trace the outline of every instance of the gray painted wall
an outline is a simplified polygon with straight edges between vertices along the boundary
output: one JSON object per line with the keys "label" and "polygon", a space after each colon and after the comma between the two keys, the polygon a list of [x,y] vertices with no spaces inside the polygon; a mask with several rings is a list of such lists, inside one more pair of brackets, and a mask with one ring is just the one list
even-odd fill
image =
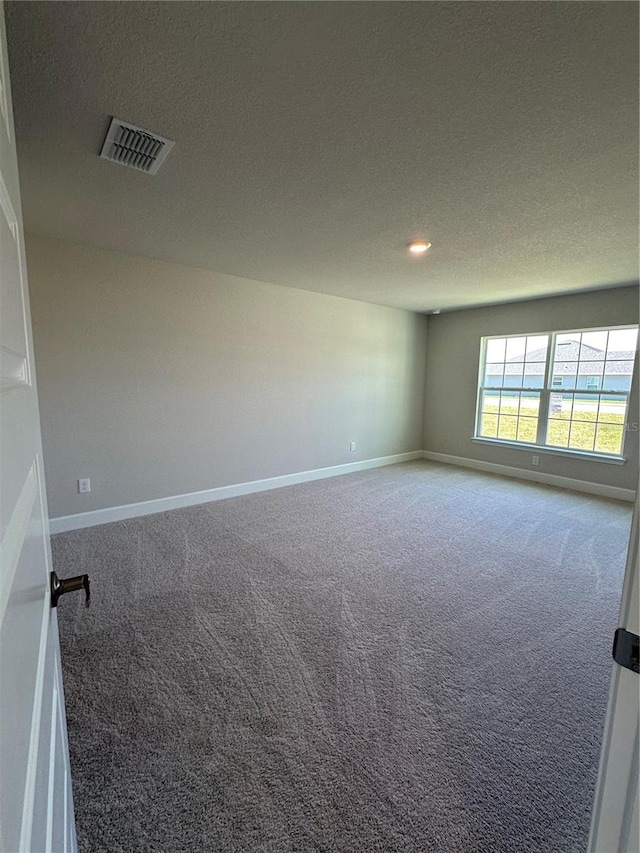
{"label": "gray painted wall", "polygon": [[[27,239],[27,255],[49,505],[53,517],[420,449],[422,442],[426,317],[406,312],[76,245],[30,235]],[[76,479],[91,477],[92,494],[77,495]],[[349,441],[357,441],[357,453],[349,453]]]}
{"label": "gray painted wall", "polygon": [[[624,287],[579,294],[453,312],[429,317],[428,326],[424,435],[423,446],[425,450],[531,470],[531,450],[508,447],[497,447],[473,442],[480,347],[481,336],[541,332],[637,323],[639,314],[638,287]],[[626,436],[624,453],[628,460],[623,466],[540,453],[539,471],[586,481],[632,489],[638,486],[638,432],[628,430]],[[638,396],[638,373],[637,369],[630,401],[630,421],[640,422]]]}

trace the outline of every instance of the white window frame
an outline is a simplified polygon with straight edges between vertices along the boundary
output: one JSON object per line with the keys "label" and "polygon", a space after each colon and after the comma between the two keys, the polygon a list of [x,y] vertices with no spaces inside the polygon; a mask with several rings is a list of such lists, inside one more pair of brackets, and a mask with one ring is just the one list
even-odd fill
{"label": "white window frame", "polygon": [[[475,421],[473,440],[480,442],[572,456],[593,458],[594,460],[624,462],[624,447],[628,429],[629,403],[638,363],[638,350],[640,346],[640,333],[634,354],[631,387],[628,391],[615,391],[600,387],[596,389],[582,388],[564,388],[560,386],[553,386],[554,355],[556,350],[556,340],[561,335],[639,329],[638,324],[594,327],[551,331],[535,331],[484,336],[481,339]],[[549,413],[551,397],[554,393],[569,394],[618,396],[626,401],[625,418],[622,427],[622,441],[620,454],[613,454],[548,444],[546,440],[549,424]],[[487,344],[490,340],[529,337],[534,336],[549,336],[544,375],[544,384],[541,388],[521,387],[488,386],[483,383],[486,367]],[[540,395],[536,441],[530,442],[481,435],[482,407],[482,394],[487,391],[501,392],[503,391],[536,393]]]}

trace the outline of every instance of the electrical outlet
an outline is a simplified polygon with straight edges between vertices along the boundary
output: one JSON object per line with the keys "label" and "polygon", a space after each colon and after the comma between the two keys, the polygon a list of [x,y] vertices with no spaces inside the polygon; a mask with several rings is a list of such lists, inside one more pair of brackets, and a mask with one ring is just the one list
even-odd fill
{"label": "electrical outlet", "polygon": [[355,452],[356,450],[356,443],[355,441],[351,441],[350,444],[350,452]]}
{"label": "electrical outlet", "polygon": [[531,463],[533,467],[538,467],[539,465],[539,456],[537,455],[532,455],[531,459]]}
{"label": "electrical outlet", "polygon": [[81,494],[88,493],[91,491],[90,478],[84,478],[82,479],[78,479],[77,483],[78,485],[78,493]]}

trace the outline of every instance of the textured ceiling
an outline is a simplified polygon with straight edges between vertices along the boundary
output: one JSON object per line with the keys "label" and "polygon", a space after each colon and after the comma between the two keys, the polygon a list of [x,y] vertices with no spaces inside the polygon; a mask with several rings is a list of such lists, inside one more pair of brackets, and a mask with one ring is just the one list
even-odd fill
{"label": "textured ceiling", "polygon": [[[638,273],[638,7],[635,3],[602,2],[166,3],[7,3],[12,78],[26,228],[34,232],[255,279],[421,311],[504,301],[635,281]],[[175,140],[175,147],[157,175],[152,177],[98,158],[112,114]],[[409,258],[404,245],[415,237],[427,237],[434,245],[425,257]]]}

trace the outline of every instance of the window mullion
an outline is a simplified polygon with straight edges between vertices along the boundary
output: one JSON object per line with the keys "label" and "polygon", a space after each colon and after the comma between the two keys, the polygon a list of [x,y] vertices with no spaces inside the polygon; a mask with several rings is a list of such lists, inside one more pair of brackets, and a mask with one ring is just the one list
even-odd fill
{"label": "window mullion", "polygon": [[540,391],[540,399],[538,423],[537,431],[536,444],[545,446],[546,442],[547,429],[550,401],[550,390],[545,388]]}
{"label": "window mullion", "polygon": [[552,385],[554,362],[554,357],[556,345],[556,332],[550,333],[545,368],[545,381],[543,390],[541,391],[538,427],[536,443],[541,446],[546,445],[547,441],[550,401],[550,397],[553,390]]}
{"label": "window mullion", "polygon": [[554,361],[554,356],[556,345],[556,334],[554,331],[550,336],[545,368],[545,389],[552,389],[552,384]]}

